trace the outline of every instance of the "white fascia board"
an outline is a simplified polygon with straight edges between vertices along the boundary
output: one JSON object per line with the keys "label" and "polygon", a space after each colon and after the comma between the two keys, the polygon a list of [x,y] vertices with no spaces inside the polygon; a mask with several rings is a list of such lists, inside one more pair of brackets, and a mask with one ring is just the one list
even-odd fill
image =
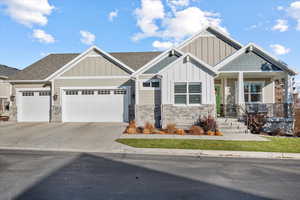
{"label": "white fascia board", "polygon": [[201,60],[192,54],[190,53],[186,54],[189,56],[190,56],[190,57],[201,65],[205,67],[211,71],[216,75],[219,73],[211,66],[205,62]]}
{"label": "white fascia board", "polygon": [[44,80],[6,80],[10,83],[47,83],[50,81]]}
{"label": "white fascia board", "polygon": [[200,30],[200,31],[193,35],[189,38],[182,42],[178,45],[176,47],[177,49],[181,49],[184,45],[185,46],[193,41],[198,38],[201,34],[203,32],[209,29],[210,29],[216,32],[231,42],[234,43],[241,48],[243,47],[243,45],[229,36],[229,35],[225,33],[216,27],[210,26],[205,26],[205,27]]}
{"label": "white fascia board", "polygon": [[253,47],[259,51],[261,51],[256,53],[260,54],[262,53],[264,54],[280,66],[277,67],[279,67],[283,70],[288,72],[293,75],[297,75],[297,72],[296,72],[292,70],[287,66],[281,63],[281,61],[274,56],[269,53],[262,48],[256,44],[252,43],[250,43]]}
{"label": "white fascia board", "polygon": [[17,91],[15,92],[31,91],[49,91],[52,89],[49,87],[47,88],[18,88],[14,89]]}
{"label": "white fascia board", "polygon": [[69,76],[65,77],[61,76],[55,79],[131,79],[131,76]]}
{"label": "white fascia board", "polygon": [[132,76],[135,77],[138,75],[142,74],[144,72],[165,58],[170,52],[174,50],[176,52],[182,55],[184,55],[184,52],[181,51],[176,48],[171,48],[167,50],[158,56],[156,57],[145,65],[135,72]]}
{"label": "white fascia board", "polygon": [[114,57],[107,53],[101,49],[94,45],[95,46],[92,46],[85,51],[79,55],[77,56],[65,65],[55,72],[45,79],[46,81],[54,79],[59,76],[68,69],[73,67],[74,65],[72,64],[76,63],[76,61],[84,59],[90,51],[94,50],[98,51],[102,54],[114,61],[123,67],[127,70],[132,73],[134,73],[134,70],[129,67]]}
{"label": "white fascia board", "polygon": [[[297,73],[280,63],[280,60],[279,60],[273,56],[257,45],[253,43],[249,43],[241,49],[236,52],[221,62],[215,66],[215,69],[218,70],[238,57],[244,53],[245,53],[248,48],[253,47],[253,51],[260,55],[260,56],[265,57],[267,56],[268,57],[276,63],[276,67],[277,66],[284,71],[286,71],[294,75],[298,74]],[[265,55],[262,55],[263,54]]]}

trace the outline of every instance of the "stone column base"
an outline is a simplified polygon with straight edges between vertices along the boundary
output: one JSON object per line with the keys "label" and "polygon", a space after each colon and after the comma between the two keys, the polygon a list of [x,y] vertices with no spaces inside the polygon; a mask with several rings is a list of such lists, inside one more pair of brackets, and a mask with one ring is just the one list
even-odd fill
{"label": "stone column base", "polygon": [[56,122],[62,122],[62,110],[61,106],[55,105],[53,107],[52,105],[51,112],[51,120],[49,121],[54,122],[58,123]]}

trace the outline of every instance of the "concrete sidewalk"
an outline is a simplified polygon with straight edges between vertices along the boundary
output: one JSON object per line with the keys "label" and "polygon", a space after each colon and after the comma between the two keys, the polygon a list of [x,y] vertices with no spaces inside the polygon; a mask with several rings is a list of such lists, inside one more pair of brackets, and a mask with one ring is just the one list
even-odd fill
{"label": "concrete sidewalk", "polygon": [[201,136],[187,135],[182,136],[180,135],[169,135],[149,134],[123,134],[119,137],[122,139],[195,139],[210,140],[214,140],[233,141],[269,141],[267,138],[252,134],[243,134],[231,133],[227,133],[223,135],[225,136],[211,136],[205,135]]}
{"label": "concrete sidewalk", "polygon": [[5,150],[28,151],[41,151],[48,152],[46,151],[59,152],[66,152],[89,153],[110,153],[125,154],[148,155],[155,155],[174,156],[178,156],[201,157],[218,157],[241,158],[253,158],[276,159],[287,159],[300,160],[300,153],[293,153],[271,152],[261,152],[239,151],[229,151],[207,150],[194,150],[174,149],[142,148],[135,148],[123,145],[119,147],[121,148],[116,148],[112,150],[98,150],[77,149],[79,148],[73,149],[62,149],[40,148],[17,148],[1,146],[0,150]]}

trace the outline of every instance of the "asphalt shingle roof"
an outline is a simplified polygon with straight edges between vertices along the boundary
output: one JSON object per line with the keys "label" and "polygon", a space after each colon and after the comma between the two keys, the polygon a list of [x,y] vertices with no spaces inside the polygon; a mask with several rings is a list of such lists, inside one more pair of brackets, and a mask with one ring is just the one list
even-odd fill
{"label": "asphalt shingle roof", "polygon": [[[67,54],[51,54],[45,57],[29,66],[13,75],[8,78],[14,80],[43,80],[55,72],[80,54],[70,53],[71,54],[65,53]],[[109,54],[111,55],[119,60],[131,68],[135,71],[139,69],[147,63],[159,55],[162,52],[115,52]]]}
{"label": "asphalt shingle roof", "polygon": [[18,69],[6,66],[7,65],[0,65],[0,76],[4,76],[7,77],[12,75],[19,71]]}

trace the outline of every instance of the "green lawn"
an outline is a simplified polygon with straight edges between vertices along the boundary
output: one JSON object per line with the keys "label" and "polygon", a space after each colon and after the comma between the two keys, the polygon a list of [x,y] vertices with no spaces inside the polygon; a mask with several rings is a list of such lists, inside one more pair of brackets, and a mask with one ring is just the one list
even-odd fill
{"label": "green lawn", "polygon": [[241,151],[248,151],[271,152],[299,153],[300,153],[300,138],[282,138],[268,137],[269,141],[255,142],[257,141],[231,141],[209,140],[196,140],[174,139],[118,139],[117,142],[130,146],[138,148],[154,148],[177,149],[182,149],[205,150],[218,150]]}

